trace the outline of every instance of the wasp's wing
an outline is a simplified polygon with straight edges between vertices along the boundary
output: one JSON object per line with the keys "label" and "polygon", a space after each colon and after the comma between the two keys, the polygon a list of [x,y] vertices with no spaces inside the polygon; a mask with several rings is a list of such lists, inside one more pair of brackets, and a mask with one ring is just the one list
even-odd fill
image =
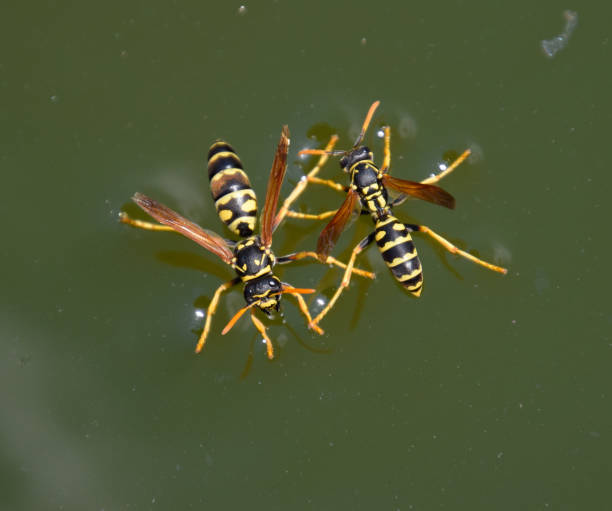
{"label": "wasp's wing", "polygon": [[281,188],[287,166],[287,158],[289,143],[289,131],[288,126],[283,126],[280,140],[278,145],[270,174],[264,206],[262,211],[261,224],[261,240],[263,245],[267,247],[271,246],[274,227],[274,219],[275,215]]}
{"label": "wasp's wing", "polygon": [[357,205],[359,197],[357,193],[351,189],[348,193],[346,198],[343,203],[334,216],[321,233],[318,239],[317,248],[317,254],[323,259],[328,257],[340,236]]}
{"label": "wasp's wing", "polygon": [[198,225],[186,219],[166,206],[143,194],[136,193],[132,198],[135,203],[159,222],[170,227],[177,232],[184,235],[218,256],[225,262],[230,264],[233,254],[224,238],[211,231],[204,229]]}
{"label": "wasp's wing", "polygon": [[453,196],[441,188],[433,185],[429,185],[411,181],[395,178],[385,173],[382,179],[384,185],[399,192],[452,209],[455,207],[455,200]]}

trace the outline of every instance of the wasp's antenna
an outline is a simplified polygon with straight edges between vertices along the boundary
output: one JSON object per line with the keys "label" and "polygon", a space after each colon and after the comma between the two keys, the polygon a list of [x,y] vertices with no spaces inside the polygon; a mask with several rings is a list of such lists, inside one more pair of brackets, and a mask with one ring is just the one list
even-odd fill
{"label": "wasp's antenna", "polygon": [[[221,332],[223,336],[231,330],[231,329],[247,310],[261,302],[261,300],[258,300],[240,309],[230,320]],[[277,296],[285,293],[298,294],[312,294],[317,290],[310,288],[294,288],[290,286],[285,286],[280,292],[274,293],[268,296]]]}
{"label": "wasp's antenna", "polygon": [[229,331],[246,311],[260,302],[256,301],[240,309],[230,320],[221,332],[223,336]]}
{"label": "wasp's antenna", "polygon": [[347,151],[338,150],[334,151],[327,151],[320,149],[305,149],[298,152],[298,156],[305,155],[322,155],[341,156],[346,155]]}
{"label": "wasp's antenna", "polygon": [[[352,149],[354,149],[360,145],[364,137],[373,116],[380,103],[377,99],[370,107],[363,124],[359,135],[354,144]],[[298,156],[307,155],[319,155],[342,156],[348,154],[351,150],[345,151],[338,150],[334,151],[327,151],[319,149],[305,149],[298,152]]]}
{"label": "wasp's antenna", "polygon": [[369,110],[364,121],[361,131],[353,146],[354,149],[361,144],[374,113],[381,101],[377,100],[371,105]]}
{"label": "wasp's antenna", "polygon": [[294,294],[311,294],[315,292],[316,292],[316,290],[311,288],[296,288],[289,286],[288,286],[281,289],[283,290],[278,293],[274,293],[274,295],[278,295],[287,293]]}

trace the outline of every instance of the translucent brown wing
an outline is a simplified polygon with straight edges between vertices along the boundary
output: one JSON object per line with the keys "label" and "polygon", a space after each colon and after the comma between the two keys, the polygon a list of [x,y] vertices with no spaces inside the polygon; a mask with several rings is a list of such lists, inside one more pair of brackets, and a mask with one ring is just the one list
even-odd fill
{"label": "translucent brown wing", "polygon": [[356,192],[351,189],[348,193],[346,198],[343,203],[334,216],[321,233],[318,239],[317,248],[317,253],[323,261],[328,257],[356,207],[359,196]]}
{"label": "translucent brown wing", "polygon": [[283,126],[279,143],[276,152],[269,178],[265,202],[262,212],[261,223],[261,240],[263,245],[267,247],[271,246],[274,220],[280,192],[287,166],[287,158],[289,143],[289,131],[288,126]]}
{"label": "translucent brown wing", "polygon": [[151,216],[161,223],[170,227],[177,232],[189,238],[211,252],[217,255],[225,262],[230,265],[233,253],[223,238],[215,233],[204,229],[198,225],[186,219],[166,206],[143,194],[137,193],[131,198],[134,202]]}
{"label": "translucent brown wing", "polygon": [[433,185],[429,185],[411,181],[395,178],[385,173],[382,179],[384,185],[402,193],[452,209],[455,207],[455,200],[453,196],[441,188]]}

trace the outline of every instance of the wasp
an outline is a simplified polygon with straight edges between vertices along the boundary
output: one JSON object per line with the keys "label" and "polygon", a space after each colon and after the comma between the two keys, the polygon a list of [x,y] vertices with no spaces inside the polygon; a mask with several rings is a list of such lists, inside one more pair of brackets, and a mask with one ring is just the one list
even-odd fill
{"label": "wasp", "polygon": [[[256,235],[257,199],[240,160],[233,149],[227,142],[217,141],[211,147],[208,154],[208,172],[213,200],[219,217],[236,236],[240,237],[238,241],[229,240],[212,231],[203,228],[164,205],[141,193],[136,193],[131,199],[160,224],[151,223],[133,219],[123,212],[119,216],[122,222],[140,228],[159,231],[174,231],[187,237],[217,256],[236,271],[237,277],[220,285],[215,292],[207,310],[205,324],[195,349],[198,354],[203,348],[210,329],[212,317],[215,313],[222,293],[242,282],[246,305],[234,315],[223,330],[222,335],[226,334],[246,311],[250,309],[252,322],[265,340],[268,358],[274,358],[274,348],[264,325],[255,314],[255,306],[267,315],[278,312],[282,295],[288,294],[296,298],[300,311],[305,317],[309,326],[321,335],[324,331],[314,324],[302,294],[314,293],[314,289],[295,288],[279,279],[273,272],[274,265],[288,263],[308,257],[347,269],[346,265],[332,257],[322,260],[321,256],[313,252],[303,251],[276,258],[271,248],[273,233],[286,214],[282,211],[276,214],[279,196],[286,169],[289,143],[289,129],[284,125],[276,151],[269,177],[265,202],[262,210],[260,235]],[[350,271],[374,279],[373,274],[355,268]]]}
{"label": "wasp", "polygon": [[[460,249],[425,225],[408,224],[400,221],[392,213],[392,208],[410,196],[452,209],[455,207],[455,200],[449,193],[434,184],[453,170],[470,155],[468,149],[442,173],[420,182],[410,181],[393,177],[389,174],[391,157],[390,148],[390,127],[384,127],[384,160],[380,168],[374,163],[372,151],[362,143],[371,120],[380,102],[376,101],[371,105],[358,136],[352,148],[348,151],[302,150],[297,154],[327,154],[341,156],[340,166],[350,177],[350,185],[347,187],[333,181],[312,177],[309,181],[327,185],[346,193],[346,198],[338,210],[315,215],[291,212],[290,217],[320,219],[334,215],[319,236],[316,251],[321,259],[328,257],[355,210],[361,209],[362,213],[370,214],[375,229],[354,247],[340,286],[325,307],[311,323],[316,326],[334,305],[350,281],[352,267],[358,254],[375,241],[384,261],[394,277],[412,295],[419,297],[423,287],[423,270],[410,233],[420,232],[430,236],[450,252],[459,255],[491,270],[505,274],[508,270],[480,259]],[[400,194],[395,200],[390,200],[388,190],[394,190]]]}

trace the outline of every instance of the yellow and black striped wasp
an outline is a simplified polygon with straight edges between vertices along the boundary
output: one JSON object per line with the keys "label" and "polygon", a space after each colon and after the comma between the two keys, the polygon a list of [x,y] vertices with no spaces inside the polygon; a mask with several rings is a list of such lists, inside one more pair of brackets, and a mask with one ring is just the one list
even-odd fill
{"label": "yellow and black striped wasp", "polygon": [[[333,306],[350,281],[351,270],[358,254],[375,241],[386,264],[397,281],[414,296],[421,296],[424,275],[410,232],[421,232],[429,235],[447,250],[470,260],[491,270],[505,274],[508,270],[482,260],[460,249],[424,225],[407,224],[400,221],[392,214],[392,208],[411,196],[453,209],[455,205],[454,198],[447,192],[433,184],[449,173],[469,156],[471,151],[467,150],[442,173],[420,182],[409,181],[390,176],[390,127],[385,127],[384,157],[382,167],[377,167],[373,160],[373,154],[368,147],[361,145],[379,101],[371,105],[358,137],[352,148],[348,151],[302,150],[298,154],[328,154],[341,156],[340,167],[350,175],[350,185],[346,187],[332,181],[313,178],[310,182],[318,182],[347,193],[345,200],[338,210],[317,215],[310,215],[292,212],[291,216],[301,218],[320,218],[333,217],[320,234],[316,252],[323,260],[328,257],[355,210],[360,208],[371,216],[374,223],[374,230],[354,247],[341,284],[326,306],[310,324],[316,326]],[[401,193],[395,200],[389,200],[388,189]]]}
{"label": "yellow and black striped wasp", "polygon": [[[302,294],[314,293],[314,289],[299,289],[281,281],[272,271],[273,265],[292,262],[307,257],[322,261],[314,252],[299,252],[276,258],[271,249],[273,233],[286,214],[281,211],[276,215],[278,200],[287,165],[289,138],[288,126],[283,126],[269,178],[265,202],[261,217],[261,234],[255,235],[257,204],[255,193],[238,157],[229,144],[220,140],[211,146],[208,156],[208,171],[212,194],[219,217],[240,240],[236,241],[229,240],[188,220],[166,206],[143,194],[137,193],[133,196],[133,201],[162,225],[133,219],[124,213],[119,214],[121,221],[135,227],[160,231],[173,231],[184,235],[214,254],[235,270],[237,277],[219,286],[215,292],[207,310],[205,325],[195,349],[197,354],[203,347],[210,329],[211,320],[217,308],[221,294],[238,283],[244,283],[243,293],[247,305],[236,313],[221,333],[226,334],[241,316],[250,309],[252,322],[265,340],[269,359],[274,357],[273,345],[262,322],[255,316],[254,307],[257,307],[267,315],[278,311],[282,294],[289,294],[296,298],[299,308],[311,327],[319,334],[324,333],[318,326],[314,325]],[[348,267],[330,256],[323,261],[346,269]],[[373,274],[354,268],[355,273],[372,278]]]}

